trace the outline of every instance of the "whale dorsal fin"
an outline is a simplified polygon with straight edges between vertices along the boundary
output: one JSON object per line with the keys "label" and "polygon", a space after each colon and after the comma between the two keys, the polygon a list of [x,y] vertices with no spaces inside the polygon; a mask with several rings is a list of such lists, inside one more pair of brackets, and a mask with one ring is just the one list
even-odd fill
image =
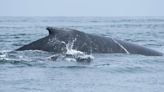
{"label": "whale dorsal fin", "polygon": [[46,28],[48,31],[50,36],[51,35],[58,33],[59,29],[54,27],[48,27]]}

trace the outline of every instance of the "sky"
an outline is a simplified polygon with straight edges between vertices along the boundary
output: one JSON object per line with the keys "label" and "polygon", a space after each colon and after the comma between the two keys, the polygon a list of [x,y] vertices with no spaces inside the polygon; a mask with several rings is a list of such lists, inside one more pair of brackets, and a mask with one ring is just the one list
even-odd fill
{"label": "sky", "polygon": [[0,0],[0,16],[164,16],[164,0]]}

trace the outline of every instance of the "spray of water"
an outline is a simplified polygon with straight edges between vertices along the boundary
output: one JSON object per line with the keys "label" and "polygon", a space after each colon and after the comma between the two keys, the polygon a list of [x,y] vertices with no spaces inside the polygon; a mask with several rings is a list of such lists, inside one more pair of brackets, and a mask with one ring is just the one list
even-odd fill
{"label": "spray of water", "polygon": [[[77,50],[72,47],[74,47],[74,43],[77,41],[76,38],[74,40],[70,41],[66,44],[65,43],[66,47],[65,45],[66,49],[66,52],[61,54],[56,54],[49,57],[50,58],[54,60],[60,59],[64,60],[63,59],[67,61],[71,61],[82,62],[90,62],[95,58],[91,55],[88,55],[83,52]],[[55,40],[56,42],[56,39]]]}

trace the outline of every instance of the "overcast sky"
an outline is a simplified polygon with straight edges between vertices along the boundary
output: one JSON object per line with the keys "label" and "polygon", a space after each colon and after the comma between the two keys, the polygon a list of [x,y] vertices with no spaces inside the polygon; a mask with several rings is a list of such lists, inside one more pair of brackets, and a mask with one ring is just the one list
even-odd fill
{"label": "overcast sky", "polygon": [[164,16],[164,0],[0,0],[0,16]]}

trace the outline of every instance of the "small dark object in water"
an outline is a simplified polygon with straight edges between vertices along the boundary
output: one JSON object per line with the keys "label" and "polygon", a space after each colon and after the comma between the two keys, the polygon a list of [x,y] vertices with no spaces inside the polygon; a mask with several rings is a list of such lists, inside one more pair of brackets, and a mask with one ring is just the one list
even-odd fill
{"label": "small dark object in water", "polygon": [[58,56],[54,56],[50,58],[52,59],[50,60],[55,60],[53,61],[57,60]]}
{"label": "small dark object in water", "polygon": [[54,61],[55,61],[61,56],[58,54],[54,54],[56,55],[53,55],[49,57],[48,58]]}
{"label": "small dark object in water", "polygon": [[89,63],[93,60],[89,57],[85,58],[79,57],[75,59],[77,60],[76,61],[80,63]]}

